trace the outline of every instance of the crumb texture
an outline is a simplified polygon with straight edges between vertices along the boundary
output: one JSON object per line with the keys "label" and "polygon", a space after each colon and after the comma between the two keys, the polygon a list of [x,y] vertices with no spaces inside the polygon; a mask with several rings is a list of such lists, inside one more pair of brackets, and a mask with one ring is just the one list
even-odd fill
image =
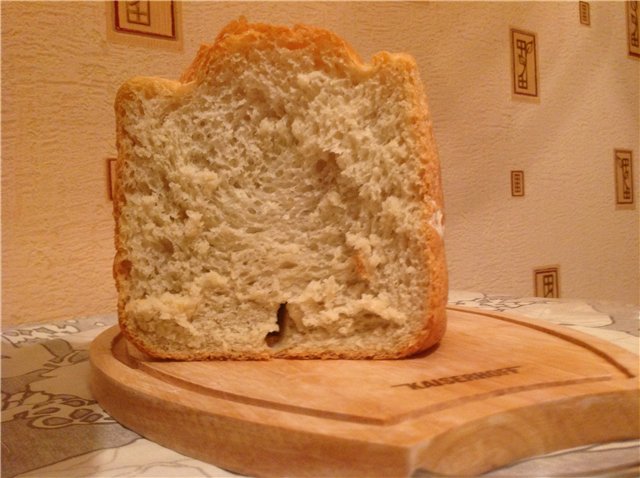
{"label": "crumb texture", "polygon": [[[442,227],[439,197],[433,198],[428,175],[433,174],[435,153],[421,132],[430,129],[425,111],[418,110],[420,85],[413,66],[405,57],[381,54],[368,66],[345,54],[340,44],[321,45],[313,41],[284,42],[287,32],[252,34],[250,30],[220,35],[215,45],[201,50],[188,84],[140,78],[123,85],[117,101],[119,156],[116,277],[119,286],[121,323],[133,340],[154,355],[178,358],[357,357],[399,357],[429,330],[431,269],[443,266],[443,258],[433,256],[429,236],[440,236]],[[342,54],[327,54],[329,48],[338,49]]]}

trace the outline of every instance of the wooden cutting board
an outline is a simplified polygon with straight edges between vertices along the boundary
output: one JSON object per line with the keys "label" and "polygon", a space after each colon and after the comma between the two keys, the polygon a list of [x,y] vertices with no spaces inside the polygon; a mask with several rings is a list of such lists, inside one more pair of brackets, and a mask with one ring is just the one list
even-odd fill
{"label": "wooden cutting board", "polygon": [[100,405],[119,422],[149,439],[184,454],[242,474],[254,476],[326,477],[408,476],[418,468],[445,475],[479,474],[527,457],[581,445],[640,437],[638,356],[589,335],[511,315],[460,308],[448,308],[448,331],[442,343],[426,353],[409,359],[389,361],[324,361],[278,360],[259,362],[179,362],[150,360],[128,345],[115,326],[99,336],[91,346],[92,390]]}

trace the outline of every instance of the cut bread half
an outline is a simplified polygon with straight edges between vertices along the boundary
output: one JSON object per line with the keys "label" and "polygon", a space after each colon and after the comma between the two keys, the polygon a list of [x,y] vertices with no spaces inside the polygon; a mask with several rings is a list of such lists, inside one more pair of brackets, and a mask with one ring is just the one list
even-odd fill
{"label": "cut bread half", "polygon": [[118,161],[114,213],[116,221],[114,274],[118,292],[119,324],[127,339],[152,357],[183,360],[297,358],[387,359],[405,357],[434,345],[444,336],[447,275],[443,242],[443,221],[440,167],[423,88],[414,60],[405,54],[379,53],[366,65],[342,39],[325,30],[304,26],[290,28],[248,23],[242,18],[224,28],[213,45],[203,46],[180,81],[137,77],[122,85],[116,99]]}

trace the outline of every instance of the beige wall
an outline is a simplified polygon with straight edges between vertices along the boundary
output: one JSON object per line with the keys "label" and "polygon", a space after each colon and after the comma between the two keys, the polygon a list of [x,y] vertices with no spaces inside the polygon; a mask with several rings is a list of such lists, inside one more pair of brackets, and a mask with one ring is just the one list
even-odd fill
{"label": "beige wall", "polygon": [[[2,3],[2,309],[4,325],[111,312],[115,310],[115,293],[111,275],[113,221],[106,191],[105,158],[115,154],[112,102],[118,85],[128,77],[141,74],[176,78],[191,60],[200,42],[210,41],[225,23],[243,13],[252,21],[313,23],[333,30],[348,40],[365,59],[378,50],[407,51],[416,57],[426,83],[442,162],[447,213],[446,241],[452,288],[531,295],[533,267],[560,264],[562,296],[639,302],[639,210],[615,210],[613,195],[613,148],[634,150],[636,201],[638,188],[640,61],[626,55],[624,3],[591,2],[592,26],[579,25],[577,3],[351,3],[183,3],[182,10],[185,35],[182,53],[109,43],[106,34],[105,4],[98,2]],[[538,34],[541,94],[539,103],[513,101],[511,94],[509,52],[509,26],[530,30]],[[525,170],[526,197],[510,197],[509,170]]]}

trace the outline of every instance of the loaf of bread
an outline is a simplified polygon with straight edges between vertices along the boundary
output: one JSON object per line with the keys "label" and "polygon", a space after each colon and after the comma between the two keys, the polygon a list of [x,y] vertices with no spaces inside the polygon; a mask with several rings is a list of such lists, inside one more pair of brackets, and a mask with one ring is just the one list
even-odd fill
{"label": "loaf of bread", "polygon": [[297,358],[387,359],[405,357],[435,345],[444,334],[447,278],[443,241],[443,221],[440,167],[423,86],[414,60],[406,54],[377,53],[367,65],[342,39],[327,31],[306,26],[285,27],[248,23],[243,17],[225,27],[212,45],[203,46],[179,82],[138,76],[122,85],[116,98],[118,160],[114,206],[116,254],[114,263],[120,328],[128,340],[151,357],[181,360]]}

